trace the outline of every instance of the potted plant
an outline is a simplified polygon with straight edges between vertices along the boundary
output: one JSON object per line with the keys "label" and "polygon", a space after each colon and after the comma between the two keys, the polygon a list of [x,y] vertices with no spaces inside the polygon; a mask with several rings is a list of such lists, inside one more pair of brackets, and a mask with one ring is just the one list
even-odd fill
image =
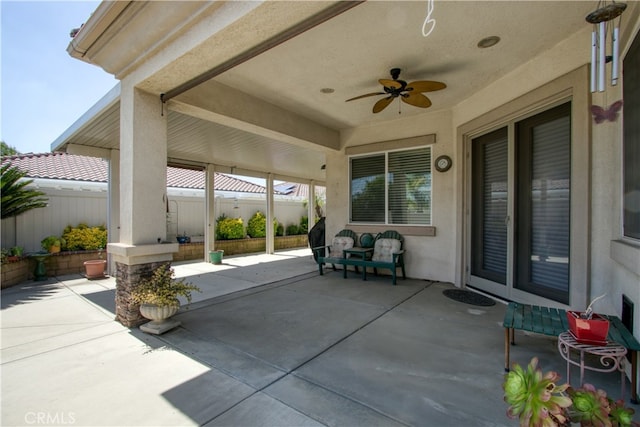
{"label": "potted plant", "polygon": [[186,234],[186,230],[183,234],[184,235],[179,235],[176,237],[178,242],[181,244],[190,243],[191,241],[190,237]]}
{"label": "potted plant", "polygon": [[192,292],[202,292],[197,286],[188,283],[183,279],[175,279],[174,275],[174,271],[168,263],[155,269],[149,278],[141,280],[137,286],[131,291],[131,297],[134,302],[140,304],[140,312],[142,316],[150,320],[150,322],[141,326],[143,331],[155,334],[161,334],[179,325],[180,322],[170,320],[170,317],[174,315],[178,310],[180,306],[179,296],[184,297],[189,305],[192,300]]}
{"label": "potted plant", "polygon": [[56,253],[60,252],[61,248],[64,243],[64,239],[54,235],[52,235],[45,238],[41,241],[41,245],[44,250],[50,253]]}
{"label": "potted plant", "polygon": [[19,246],[14,246],[8,251],[7,260],[10,262],[15,262],[19,261],[23,254],[23,248]]}
{"label": "potted plant", "polygon": [[102,259],[102,249],[99,252],[99,259],[95,260],[90,260],[84,261],[83,266],[84,264],[86,274],[86,278],[91,279],[95,279],[104,278],[105,276],[106,260]]}

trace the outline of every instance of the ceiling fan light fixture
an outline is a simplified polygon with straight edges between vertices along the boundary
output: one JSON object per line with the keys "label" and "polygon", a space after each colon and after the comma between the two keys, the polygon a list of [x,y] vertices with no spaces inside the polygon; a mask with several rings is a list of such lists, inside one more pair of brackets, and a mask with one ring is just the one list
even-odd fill
{"label": "ceiling fan light fixture", "polygon": [[497,36],[489,36],[482,39],[478,42],[477,47],[482,49],[491,47],[499,43],[501,39]]}
{"label": "ceiling fan light fixture", "polygon": [[382,91],[370,93],[358,96],[345,100],[347,102],[372,96],[386,95],[377,101],[373,107],[373,113],[378,113],[385,109],[394,99],[398,98],[408,104],[421,108],[427,108],[431,106],[431,101],[422,93],[441,90],[446,88],[446,84],[436,81],[414,81],[409,83],[399,79],[401,68],[392,68],[390,72],[392,79],[379,79],[378,81],[383,87]]}
{"label": "ceiling fan light fixture", "polygon": [[321,88],[320,91],[321,93],[326,94],[330,94],[335,92],[335,89],[326,87],[328,88]]}

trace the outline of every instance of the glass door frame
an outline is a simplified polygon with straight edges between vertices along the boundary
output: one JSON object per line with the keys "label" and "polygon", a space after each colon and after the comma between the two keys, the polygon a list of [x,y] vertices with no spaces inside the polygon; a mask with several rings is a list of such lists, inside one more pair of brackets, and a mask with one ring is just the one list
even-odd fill
{"label": "glass door frame", "polygon": [[[488,129],[468,139],[466,146],[467,170],[470,176],[467,180],[469,197],[466,225],[468,230],[467,257],[468,262],[465,274],[465,283],[494,295],[505,299],[512,300],[512,294],[514,275],[514,226],[513,221],[515,209],[514,195],[515,187],[515,179],[514,175],[515,167],[514,145],[515,123],[508,123],[498,126],[494,129]],[[506,127],[507,139],[507,215],[506,221],[507,239],[505,285],[477,276],[472,276],[472,259],[471,252],[474,248],[472,239],[473,217],[473,188],[472,183],[473,141],[477,138],[499,130]]]}
{"label": "glass door frame", "polygon": [[[571,112],[571,196],[571,260],[569,304],[563,304],[513,288],[513,270],[508,270],[508,291],[503,298],[510,301],[563,308],[584,309],[588,303],[591,273],[590,227],[591,133],[591,118],[589,114],[590,97],[588,67],[581,67],[502,105],[488,109],[485,113],[457,127],[457,132],[461,157],[464,161],[462,165],[461,177],[463,190],[460,194],[462,229],[459,270],[461,286],[470,285],[471,259],[471,215],[472,211],[471,182],[471,139],[509,125],[509,140],[514,141],[514,123],[569,101],[572,103]],[[513,208],[510,209],[509,233],[513,233]],[[510,164],[509,174],[513,175],[514,164]],[[491,287],[481,289],[492,293]],[[512,249],[507,255],[513,259]],[[511,185],[509,191],[515,191]]]}

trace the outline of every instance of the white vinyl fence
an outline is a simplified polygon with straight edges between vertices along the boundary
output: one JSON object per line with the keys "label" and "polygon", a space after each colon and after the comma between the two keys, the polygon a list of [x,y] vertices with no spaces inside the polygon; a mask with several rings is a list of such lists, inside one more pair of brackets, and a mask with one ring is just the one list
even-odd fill
{"label": "white vinyl fence", "polygon": [[[67,225],[77,226],[80,222],[90,226],[107,225],[107,186],[103,183],[69,183],[62,181],[39,181],[38,190],[45,192],[49,200],[46,208],[34,209],[16,217],[2,220],[1,241],[0,246],[6,250],[14,246],[22,246],[26,252],[42,251],[40,243],[43,238],[50,235],[61,235]],[[204,240],[205,221],[204,190],[188,190],[168,189],[169,209],[167,216],[167,241],[176,241],[176,236],[185,233],[195,242]],[[217,194],[215,200],[215,220],[223,213],[232,218],[242,217],[246,228],[249,219],[257,210],[266,213],[266,201],[264,196],[254,195],[250,197],[227,194],[222,196]],[[307,215],[306,198],[286,198],[276,196],[274,211],[276,219],[285,226],[292,224],[299,224],[301,217]]]}

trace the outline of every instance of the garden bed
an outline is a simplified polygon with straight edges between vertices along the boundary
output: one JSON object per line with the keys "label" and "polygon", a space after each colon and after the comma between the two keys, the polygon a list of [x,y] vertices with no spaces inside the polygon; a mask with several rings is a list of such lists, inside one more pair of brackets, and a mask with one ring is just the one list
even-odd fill
{"label": "garden bed", "polygon": [[[68,251],[51,254],[45,261],[47,276],[51,277],[72,274],[84,274],[85,270],[84,261],[99,259],[106,259],[106,251]],[[1,287],[3,289],[34,278],[34,271],[36,267],[36,263],[35,259],[25,256],[14,262],[3,263],[1,267]]]}
{"label": "garden bed", "polygon": [[[73,274],[85,274],[84,261],[107,258],[106,251],[65,251],[50,255],[46,260],[46,273],[49,277]],[[1,264],[1,288],[4,289],[29,280],[33,280],[36,263],[35,259],[23,256],[19,260]],[[216,250],[224,250],[225,256],[257,252],[264,252],[266,248],[266,238],[250,238],[246,239],[228,240],[215,241]],[[178,252],[173,254],[173,261],[205,260],[204,242],[180,244]],[[305,247],[309,247],[307,235],[294,235],[292,236],[279,236],[275,238],[274,246],[276,250]]]}
{"label": "garden bed", "polygon": [[[246,239],[224,240],[217,240],[215,243],[215,250],[223,250],[225,256],[235,255],[259,252],[264,252],[266,249],[266,238],[248,238]],[[182,261],[189,260],[204,259],[205,255],[203,242],[190,243],[180,244],[178,252],[173,254],[173,261]],[[275,237],[274,246],[275,250],[279,250],[306,247],[308,247],[308,237],[305,235],[279,236]]]}

